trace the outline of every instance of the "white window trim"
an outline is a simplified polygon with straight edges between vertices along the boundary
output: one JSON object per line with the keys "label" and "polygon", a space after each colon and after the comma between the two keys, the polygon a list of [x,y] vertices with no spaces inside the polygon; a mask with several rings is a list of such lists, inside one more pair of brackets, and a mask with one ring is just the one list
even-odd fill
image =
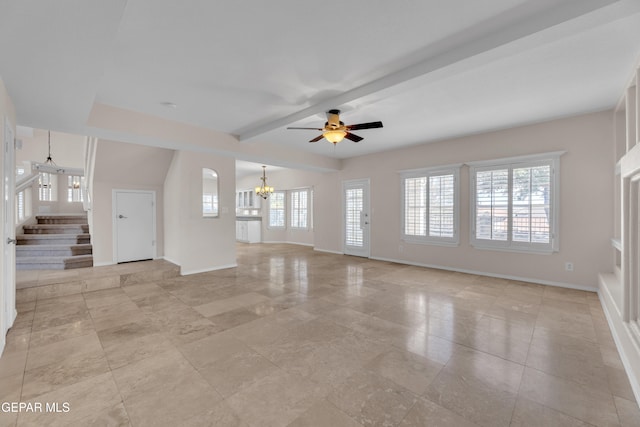
{"label": "white window trim", "polygon": [[308,190],[309,190],[308,199],[308,229],[310,230],[314,230],[314,187],[309,187]]}
{"label": "white window trim", "polygon": [[[84,182],[84,175],[67,175],[67,198],[66,203],[83,203],[83,196],[82,189]],[[74,178],[79,178],[79,186],[77,189],[69,186],[69,181],[71,181],[72,186],[73,184]],[[77,195],[78,200],[73,200],[74,194],[78,194]],[[71,200],[69,200],[69,191],[71,191]]]}
{"label": "white window trim", "polygon": [[310,230],[310,209],[311,201],[310,203],[311,192],[311,188],[307,187],[303,188],[293,189],[287,191],[288,195],[287,200],[288,198],[290,209],[293,209],[293,204],[291,201],[294,193],[299,193],[306,192],[306,201],[307,199],[306,208],[306,227],[301,227],[294,226],[290,223],[293,217],[291,213],[289,213],[289,228],[292,230]]}
{"label": "white window trim", "polygon": [[284,206],[283,205],[284,220],[282,226],[272,226],[270,222],[271,204],[271,198],[267,199],[267,229],[272,230],[285,230],[286,228],[288,216],[287,213],[287,209],[288,205],[287,200],[287,191],[283,190],[276,190],[270,197],[274,194],[278,193],[279,194],[283,194]]}
{"label": "white window trim", "polygon": [[[469,175],[470,183],[470,243],[475,248],[511,252],[517,252],[541,254],[550,254],[559,251],[560,197],[560,157],[567,151],[557,151],[545,153],[465,163],[470,167]],[[476,239],[476,173],[479,171],[505,168],[509,170],[509,210],[511,210],[512,203],[511,196],[512,177],[511,172],[515,166],[533,166],[537,164],[551,164],[551,190],[550,203],[551,217],[550,232],[551,240],[549,244],[515,242],[511,241],[511,226],[507,231],[508,241],[500,241],[480,239]]]}
{"label": "white window trim", "polygon": [[[54,173],[50,172],[40,172],[40,177],[38,181],[38,201],[43,202],[57,202],[58,182],[58,175]],[[45,173],[48,177],[48,182],[47,187],[43,187],[42,178]]]}
{"label": "white window trim", "polygon": [[[453,164],[426,168],[405,170],[399,171],[401,186],[401,240],[408,243],[443,246],[459,246],[460,238],[460,171],[462,164]],[[405,179],[410,178],[437,176],[451,174],[454,176],[454,237],[437,237],[428,235],[429,217],[428,207],[429,205],[429,195],[427,191],[427,236],[416,236],[404,234],[405,228]]]}

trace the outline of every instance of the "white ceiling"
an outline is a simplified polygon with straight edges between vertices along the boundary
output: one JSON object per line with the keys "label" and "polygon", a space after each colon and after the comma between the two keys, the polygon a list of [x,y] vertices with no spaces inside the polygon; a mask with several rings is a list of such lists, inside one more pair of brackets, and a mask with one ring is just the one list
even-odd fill
{"label": "white ceiling", "polygon": [[[16,107],[19,125],[77,133],[87,132],[87,117],[96,102],[234,134],[248,144],[270,143],[329,157],[345,158],[388,149],[611,108],[619,98],[640,53],[640,2],[636,0],[428,0],[406,0],[402,3],[379,0],[304,2],[297,0],[177,1],[171,0],[62,0],[54,2],[31,0],[0,0],[0,74]],[[323,140],[313,145],[306,142],[318,132],[284,129],[288,126],[322,127],[325,110],[340,107],[345,124],[382,120],[385,128],[355,132],[366,139],[357,145],[346,140],[335,147]],[[167,101],[176,104],[176,108],[164,106]]]}
{"label": "white ceiling", "polygon": [[[259,185],[262,174],[262,168],[263,164],[239,160],[235,162],[236,164],[236,178],[242,178],[248,176],[254,176],[257,183],[256,185]],[[268,167],[265,170],[267,175],[274,172],[286,169],[286,168],[276,166],[268,165],[264,165]]]}

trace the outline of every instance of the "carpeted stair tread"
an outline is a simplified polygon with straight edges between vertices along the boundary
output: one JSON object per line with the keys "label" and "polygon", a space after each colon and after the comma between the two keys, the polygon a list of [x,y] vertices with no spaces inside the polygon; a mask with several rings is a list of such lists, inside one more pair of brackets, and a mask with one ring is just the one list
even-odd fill
{"label": "carpeted stair tread", "polygon": [[82,233],[80,234],[28,234],[20,235],[16,237],[18,245],[38,245],[61,244],[73,244],[90,243],[90,234],[86,233]]}
{"label": "carpeted stair tread", "polygon": [[23,228],[25,234],[70,234],[85,233],[89,231],[89,227],[88,224],[37,224],[35,225],[24,225]]}
{"label": "carpeted stair tread", "polygon": [[68,256],[24,257],[16,258],[16,269],[21,270],[50,269],[63,269],[87,267],[91,267],[93,264],[93,255],[78,255],[76,256]]}
{"label": "carpeted stair tread", "polygon": [[79,244],[61,244],[39,245],[16,245],[16,257],[45,256],[64,256],[85,255],[92,254],[92,245],[89,243],[83,243]]}
{"label": "carpeted stair tread", "polygon": [[44,215],[43,214],[35,216],[38,224],[88,224],[88,220],[87,215],[81,214],[48,214]]}
{"label": "carpeted stair tread", "polygon": [[23,234],[16,236],[16,268],[20,270],[33,270],[54,269],[59,270],[94,266],[87,214],[55,214],[40,214],[35,216],[37,224],[23,226]]}

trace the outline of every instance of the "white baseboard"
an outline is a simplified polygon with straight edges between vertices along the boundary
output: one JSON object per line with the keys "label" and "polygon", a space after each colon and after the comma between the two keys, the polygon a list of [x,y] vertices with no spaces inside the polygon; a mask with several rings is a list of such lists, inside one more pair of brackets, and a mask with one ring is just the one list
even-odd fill
{"label": "white baseboard", "polygon": [[162,259],[173,264],[177,266],[180,266],[180,264],[172,259],[168,257],[164,256],[161,257],[157,259]]}
{"label": "white baseboard", "polygon": [[116,263],[112,262],[100,262],[98,263],[94,262],[93,265],[93,267],[100,267],[105,266],[116,265]]}
{"label": "white baseboard", "polygon": [[298,242],[294,242],[286,241],[287,242],[283,242],[283,243],[296,245],[301,246],[309,247],[313,247],[313,244],[303,243]]}
{"label": "white baseboard", "polygon": [[[601,285],[598,292],[599,299],[606,319],[620,357],[636,400],[636,402],[640,402],[640,372],[633,367],[640,366],[640,349],[631,335],[627,325],[623,322],[621,317],[611,313],[610,307],[616,307],[612,297],[606,286]],[[631,362],[635,359],[635,363]]]}
{"label": "white baseboard", "polygon": [[208,272],[213,271],[224,269],[233,268],[237,267],[237,263],[226,265],[221,266],[217,266],[210,268],[201,269],[195,270],[183,271],[181,268],[181,275],[186,276],[184,275],[189,275]]}
{"label": "white baseboard", "polygon": [[344,253],[343,252],[335,251],[330,250],[320,249],[316,247],[314,247],[313,250],[318,252],[334,254],[339,255],[344,255]]}
{"label": "white baseboard", "polygon": [[586,291],[597,292],[597,288],[566,283],[538,279],[526,277],[498,274],[474,270],[463,269],[445,266],[412,262],[403,260],[379,257],[369,257],[371,259],[409,265],[450,271],[498,278],[539,284]]}
{"label": "white baseboard", "polygon": [[263,241],[260,243],[269,244],[289,244],[303,246],[309,247],[313,247],[313,244],[304,243],[288,241]]}
{"label": "white baseboard", "polygon": [[[103,262],[95,263],[94,261],[93,267],[97,267],[108,266],[117,265],[117,262]],[[177,265],[180,265],[175,262],[169,259],[170,258],[166,258],[163,256],[159,256],[161,257],[156,257],[152,259],[155,260],[165,260]]]}

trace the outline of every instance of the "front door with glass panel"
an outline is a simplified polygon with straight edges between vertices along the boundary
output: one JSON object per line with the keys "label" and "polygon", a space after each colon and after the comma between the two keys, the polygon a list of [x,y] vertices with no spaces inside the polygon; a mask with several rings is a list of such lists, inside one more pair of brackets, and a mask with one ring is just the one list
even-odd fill
{"label": "front door with glass panel", "polygon": [[366,257],[370,257],[370,223],[369,200],[369,179],[362,180],[343,181],[343,224],[344,222],[343,236],[344,254],[351,255]]}

